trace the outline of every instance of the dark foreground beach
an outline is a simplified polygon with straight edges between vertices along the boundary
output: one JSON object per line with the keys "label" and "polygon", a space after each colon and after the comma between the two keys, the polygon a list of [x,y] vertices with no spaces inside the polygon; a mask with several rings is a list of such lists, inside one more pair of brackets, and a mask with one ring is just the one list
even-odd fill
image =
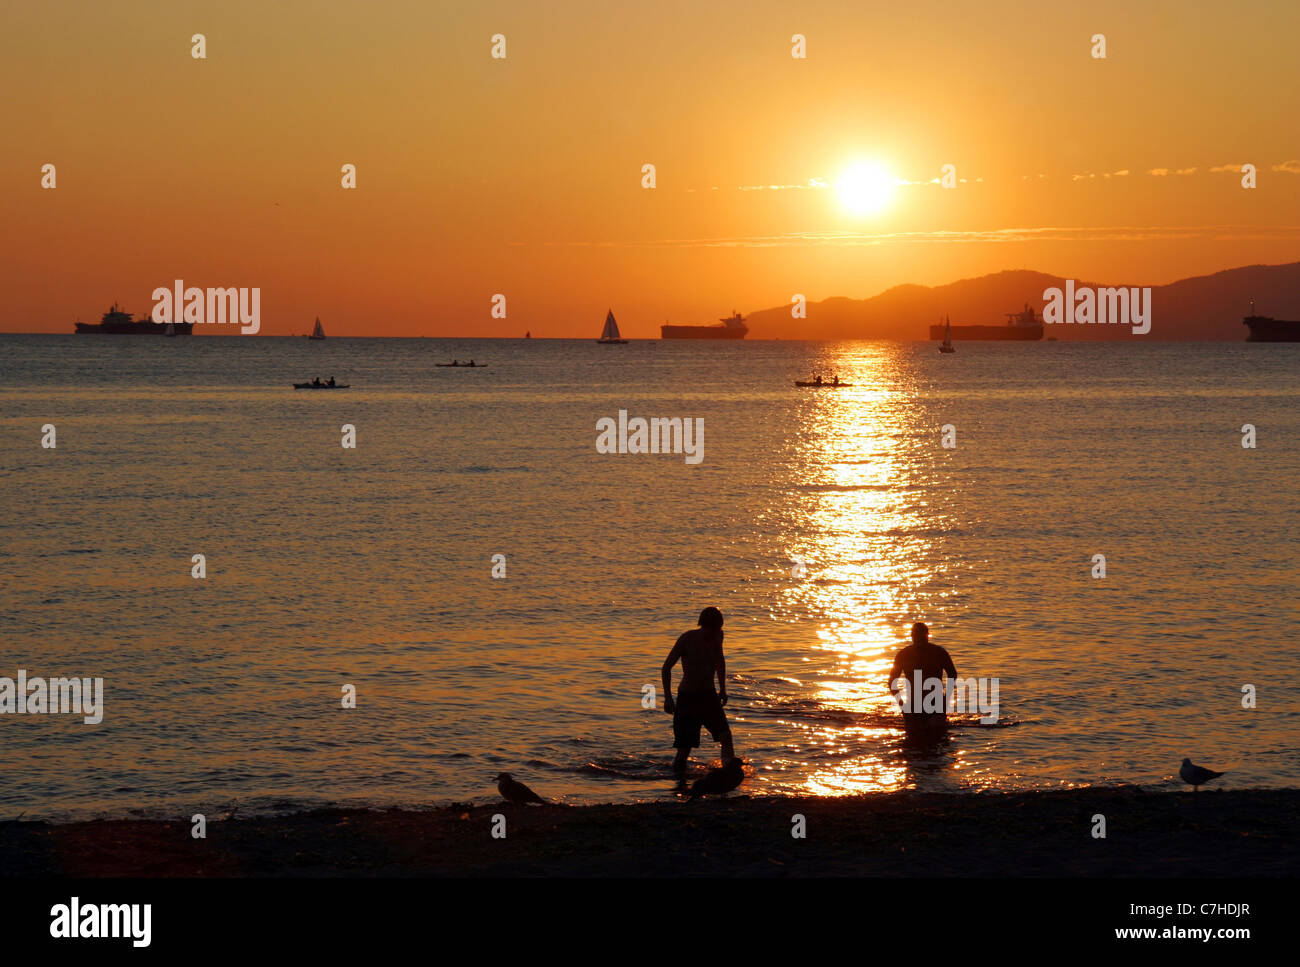
{"label": "dark foreground beach", "polygon": [[[562,806],[455,805],[428,811],[325,810],[268,818],[238,818],[210,821],[205,841],[192,839],[188,821],[106,820],[61,824],[17,820],[0,823],[0,869],[6,877],[46,875],[86,877],[397,876],[1144,876],[1291,876],[1300,871],[1293,835],[1300,826],[1300,790],[1153,792],[1124,788],[959,796],[902,792],[850,798],[748,798],[630,805]],[[493,815],[506,816],[506,839],[492,839]],[[795,813],[806,817],[807,838],[791,837]],[[1096,814],[1105,815],[1107,836],[1096,840],[1092,834]]]}

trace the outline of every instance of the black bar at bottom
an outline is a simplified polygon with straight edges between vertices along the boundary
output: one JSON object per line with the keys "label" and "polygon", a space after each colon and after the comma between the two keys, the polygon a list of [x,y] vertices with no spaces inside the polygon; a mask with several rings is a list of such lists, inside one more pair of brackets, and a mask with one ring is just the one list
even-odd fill
{"label": "black bar at bottom", "polygon": [[[383,949],[396,944],[455,944],[492,958],[512,949],[525,957],[549,953],[606,957],[615,949],[672,950],[689,941],[714,942],[725,955],[792,944],[811,958],[849,945],[863,952],[1043,952],[1045,942],[1064,950],[1212,950],[1230,955],[1259,941],[1284,937],[1279,920],[1289,881],[1257,879],[889,879],[585,879],[411,879],[220,880],[0,880],[0,925],[7,950],[28,949],[132,956],[265,952],[293,956]],[[56,938],[50,934],[62,904],[68,926],[74,897],[84,918],[87,906],[149,904],[149,946],[136,947],[132,938]],[[131,921],[142,934],[143,918]],[[98,926],[99,909],[89,915]]]}

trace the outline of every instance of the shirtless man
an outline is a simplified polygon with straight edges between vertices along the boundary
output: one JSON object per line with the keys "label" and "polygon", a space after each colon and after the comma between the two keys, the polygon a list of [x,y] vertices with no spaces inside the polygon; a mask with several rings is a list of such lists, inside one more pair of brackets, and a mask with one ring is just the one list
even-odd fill
{"label": "shirtless man", "polygon": [[[928,735],[942,733],[947,729],[946,697],[955,685],[956,673],[951,657],[945,649],[930,642],[928,626],[918,621],[912,626],[911,635],[913,643],[898,652],[889,675],[889,690],[902,708],[905,731],[910,734]],[[943,686],[942,679],[946,673],[948,680],[941,711],[923,711],[923,690]],[[898,678],[906,681],[909,692],[907,705],[899,698]],[[921,691],[916,688],[918,671],[920,675]],[[939,686],[929,685],[934,680],[939,681]]]}
{"label": "shirtless man", "polygon": [[[725,659],[723,653],[723,616],[716,607],[705,607],[699,617],[699,628],[688,630],[679,637],[666,659],[661,670],[666,712],[673,715],[674,746],[677,750],[673,766],[676,772],[684,772],[691,749],[700,746],[700,727],[707,728],[713,739],[722,744],[721,755],[724,764],[734,758],[732,735],[723,708],[727,701]],[[683,677],[675,702],[671,686],[671,670],[680,658],[683,668]],[[714,690],[715,673],[720,687]]]}

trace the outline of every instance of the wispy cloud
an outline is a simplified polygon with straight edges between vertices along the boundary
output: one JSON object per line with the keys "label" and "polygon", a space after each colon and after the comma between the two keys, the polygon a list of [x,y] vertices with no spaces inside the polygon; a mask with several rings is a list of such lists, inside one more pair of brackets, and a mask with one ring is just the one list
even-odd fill
{"label": "wispy cloud", "polygon": [[993,243],[1039,241],[1101,242],[1199,238],[1222,240],[1300,240],[1300,226],[1258,226],[1205,225],[1201,226],[1129,226],[1068,228],[1064,227],[1024,227],[985,230],[875,233],[818,232],[792,233],[778,235],[646,240],[627,242],[565,241],[551,240],[543,244],[551,246],[594,247],[683,247],[690,248],[844,246],[872,246],[890,243]]}
{"label": "wispy cloud", "polygon": [[[732,190],[747,192],[758,191],[815,190],[834,188],[832,181],[825,177],[815,177],[804,183],[794,184],[740,185],[729,189],[712,186],[708,189],[686,188],[685,192]],[[1103,180],[1128,177],[1132,174],[1131,169],[1126,168],[1108,172],[1080,172],[1068,176],[1071,182]],[[1183,176],[1195,175],[1203,166],[1190,166],[1181,168],[1155,167],[1146,170],[1145,174],[1152,177]],[[912,179],[900,177],[895,179],[896,187],[920,187],[941,185],[942,181],[939,177]],[[1270,166],[1270,170],[1281,173],[1300,174],[1300,160],[1290,160]],[[1211,173],[1241,172],[1242,163],[1230,163],[1204,168]],[[1037,179],[1046,180],[1052,177],[1044,172],[1019,175],[1020,180],[1025,181]],[[957,181],[962,184],[983,184],[986,178],[981,176],[973,178],[961,178]]]}
{"label": "wispy cloud", "polygon": [[[830,187],[828,180],[824,178],[811,178],[807,183],[793,184],[743,185],[735,186],[735,190],[744,191],[775,191],[798,190],[818,190]],[[715,185],[709,190],[720,190]]]}
{"label": "wispy cloud", "polygon": [[[1109,179],[1113,177],[1127,177],[1130,173],[1129,169],[1122,169],[1114,172],[1102,172],[1100,177],[1104,179]],[[1097,179],[1098,173],[1087,173],[1076,174],[1072,176],[1071,180],[1076,181],[1092,179]]]}

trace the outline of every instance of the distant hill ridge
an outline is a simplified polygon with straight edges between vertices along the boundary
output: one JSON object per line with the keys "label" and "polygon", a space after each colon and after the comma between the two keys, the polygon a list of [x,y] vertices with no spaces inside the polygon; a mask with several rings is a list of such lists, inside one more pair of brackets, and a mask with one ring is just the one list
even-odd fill
{"label": "distant hill ridge", "polygon": [[[934,287],[903,283],[868,299],[833,297],[807,305],[807,319],[791,319],[789,305],[749,313],[750,338],[928,340],[928,327],[947,314],[954,325],[996,325],[1005,322],[1005,314],[1019,310],[1026,301],[1040,312],[1044,306],[1043,291],[1051,287],[1064,288],[1066,278],[1030,270],[1009,270]],[[1243,341],[1247,333],[1241,321],[1253,297],[1258,314],[1283,319],[1300,320],[1300,261],[1281,265],[1251,265],[1180,280],[1163,286],[1151,286],[1152,326],[1149,334],[1138,336],[1122,325],[1059,325],[1047,327],[1045,338],[1055,336],[1062,340],[1110,340]],[[1141,282],[1097,282],[1075,278],[1075,287],[1144,287]]]}

